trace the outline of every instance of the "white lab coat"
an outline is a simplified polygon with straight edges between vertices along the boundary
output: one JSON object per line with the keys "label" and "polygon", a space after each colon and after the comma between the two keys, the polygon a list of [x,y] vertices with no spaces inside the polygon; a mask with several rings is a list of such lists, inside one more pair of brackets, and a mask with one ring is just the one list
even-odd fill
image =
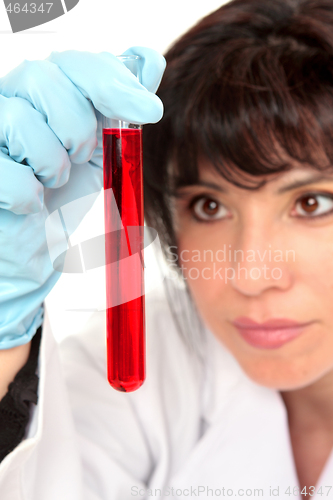
{"label": "white lab coat", "polygon": [[[53,338],[47,316],[42,339],[39,366],[40,381],[38,406],[34,409],[26,438],[0,465],[0,500],[126,500],[141,498],[211,498],[228,497],[301,499],[305,497],[293,493],[293,488],[298,486],[289,437],[286,412],[281,396],[277,391],[261,387],[248,379],[229,352],[206,329],[201,347],[204,363],[200,364],[185,344],[178,332],[165,299],[157,297],[147,299],[147,380],[137,392],[127,394],[112,390],[106,379],[105,334],[105,312],[95,313],[81,333],[65,338],[60,347],[61,365],[57,345]],[[333,482],[333,458],[331,454],[320,479],[324,495],[312,498],[324,498]],[[291,495],[284,493],[289,486]],[[263,494],[254,491],[263,489]]]}

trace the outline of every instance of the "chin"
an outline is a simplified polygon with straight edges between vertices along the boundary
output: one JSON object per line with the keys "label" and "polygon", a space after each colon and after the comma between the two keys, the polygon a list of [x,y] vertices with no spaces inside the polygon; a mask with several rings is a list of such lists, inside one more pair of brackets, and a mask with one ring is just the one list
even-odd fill
{"label": "chin", "polygon": [[286,362],[284,363],[276,363],[272,361],[267,361],[262,363],[258,362],[254,363],[240,363],[241,367],[247,376],[254,382],[262,386],[280,391],[290,391],[304,388],[312,384],[324,376],[323,372],[314,372],[307,367],[295,366],[295,363],[290,364]]}

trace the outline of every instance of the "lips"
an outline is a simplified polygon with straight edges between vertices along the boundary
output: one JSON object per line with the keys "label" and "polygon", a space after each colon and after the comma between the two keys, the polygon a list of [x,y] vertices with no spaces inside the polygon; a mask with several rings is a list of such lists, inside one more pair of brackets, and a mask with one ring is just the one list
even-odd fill
{"label": "lips", "polygon": [[234,325],[243,339],[252,346],[264,349],[276,349],[293,340],[302,334],[309,325],[314,322],[301,323],[291,320],[283,318],[273,318],[262,323],[258,323],[250,318],[244,317],[238,317],[232,324]]}
{"label": "lips", "polygon": [[289,328],[293,327],[300,326],[305,323],[301,323],[294,321],[286,319],[280,319],[276,318],[268,320],[263,323],[258,323],[250,318],[244,317],[239,317],[233,322],[234,326],[237,326],[241,328],[255,328],[270,329]]}

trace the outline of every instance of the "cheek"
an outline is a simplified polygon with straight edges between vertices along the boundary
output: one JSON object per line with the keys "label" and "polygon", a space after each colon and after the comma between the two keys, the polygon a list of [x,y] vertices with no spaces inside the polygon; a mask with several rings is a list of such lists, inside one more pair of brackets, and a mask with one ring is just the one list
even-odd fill
{"label": "cheek", "polygon": [[294,300],[302,300],[303,296],[307,299],[312,296],[312,301],[314,310],[320,310],[321,316],[327,320],[331,319],[333,324],[333,232],[331,228],[326,228],[326,231],[314,231],[311,238],[306,234],[300,234],[293,242],[293,247],[295,250],[295,261],[290,264],[290,268],[294,275],[294,285],[293,290],[290,290],[290,296],[294,296]]}
{"label": "cheek", "polygon": [[209,318],[211,310],[216,310],[217,303],[223,304],[223,298],[228,292],[229,286],[225,279],[228,274],[227,268],[231,266],[224,261],[230,245],[228,238],[224,237],[216,238],[216,231],[206,231],[203,234],[198,231],[183,235],[178,241],[179,257],[179,263],[182,267],[182,271],[185,279],[200,312],[206,320]]}

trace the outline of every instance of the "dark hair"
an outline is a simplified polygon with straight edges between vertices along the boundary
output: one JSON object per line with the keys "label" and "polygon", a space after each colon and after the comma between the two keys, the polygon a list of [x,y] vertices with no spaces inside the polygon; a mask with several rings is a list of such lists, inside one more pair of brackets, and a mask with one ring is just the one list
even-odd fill
{"label": "dark hair", "polygon": [[291,160],[309,164],[318,169],[332,168],[333,152],[333,0],[233,0],[204,18],[177,41],[166,54],[167,66],[158,94],[165,106],[164,118],[157,124],[144,126],[144,169],[146,222],[157,230],[165,246],[176,244],[170,207],[170,198],[178,186],[196,183],[198,179],[198,158],[207,158],[224,178],[245,189],[259,189],[265,182],[254,177],[286,171],[292,169]]}

